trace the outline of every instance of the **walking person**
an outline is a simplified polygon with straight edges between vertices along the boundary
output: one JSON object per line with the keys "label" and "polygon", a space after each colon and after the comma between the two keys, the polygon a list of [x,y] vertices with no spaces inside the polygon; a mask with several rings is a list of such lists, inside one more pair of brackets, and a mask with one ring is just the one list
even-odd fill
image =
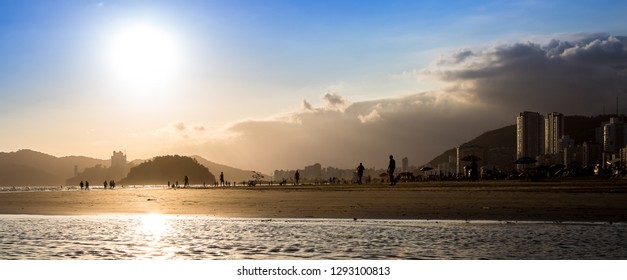
{"label": "walking person", "polygon": [[83,181],[80,181],[80,184],[79,184],[82,191],[84,189],[84,185]]}
{"label": "walking person", "polygon": [[357,168],[358,181],[358,185],[359,183],[361,186],[362,182],[362,178],[364,173],[365,168],[361,162]]}
{"label": "walking person", "polygon": [[85,190],[89,190],[89,182],[87,181],[85,181]]}
{"label": "walking person", "polygon": [[219,177],[220,179],[220,186],[225,186],[224,175],[222,171]]}
{"label": "walking person", "polygon": [[389,175],[390,181],[390,186],[392,186],[396,185],[396,181],[394,175],[394,173],[396,166],[395,160],[393,159],[393,155],[389,155],[389,160],[390,158],[388,168],[387,170]]}
{"label": "walking person", "polygon": [[107,184],[108,184],[106,180],[105,180],[103,184],[105,190],[106,188],[107,190]]}
{"label": "walking person", "polygon": [[189,187],[189,180],[188,176],[184,176],[184,187]]}
{"label": "walking person", "polygon": [[299,170],[296,170],[295,175],[295,185],[298,185],[300,177],[300,175],[298,171]]}

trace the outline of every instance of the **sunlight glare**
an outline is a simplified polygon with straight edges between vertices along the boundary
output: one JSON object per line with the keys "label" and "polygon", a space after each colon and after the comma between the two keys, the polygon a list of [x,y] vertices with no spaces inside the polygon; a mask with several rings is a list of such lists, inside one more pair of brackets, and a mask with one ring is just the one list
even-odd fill
{"label": "sunlight glare", "polygon": [[141,216],[141,225],[138,230],[139,232],[157,237],[159,237],[167,232],[169,229],[165,216],[158,214],[150,214]]}
{"label": "sunlight glare", "polygon": [[182,53],[174,36],[164,28],[149,23],[137,23],[127,25],[114,32],[108,39],[109,43],[107,47],[106,60],[111,72],[118,82],[131,89],[138,91],[152,91],[168,85],[176,80],[182,66]]}

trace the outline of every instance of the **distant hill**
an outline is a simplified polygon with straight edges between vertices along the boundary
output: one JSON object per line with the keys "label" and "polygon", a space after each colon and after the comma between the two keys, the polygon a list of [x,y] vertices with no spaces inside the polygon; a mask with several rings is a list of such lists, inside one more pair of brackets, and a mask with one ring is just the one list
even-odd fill
{"label": "distant hill", "polygon": [[[503,168],[508,167],[515,160],[516,144],[516,125],[510,125],[499,129],[488,131],[473,139],[461,145],[462,146],[476,146],[488,148],[499,148],[498,152],[504,155],[503,159],[499,158],[493,160],[489,163]],[[439,155],[428,163],[428,165],[435,167],[442,163],[447,163],[449,160],[449,156],[457,157],[457,153],[456,148],[452,148]]]}
{"label": "distant hill", "polygon": [[58,178],[51,174],[33,167],[17,164],[0,164],[0,186],[38,186],[55,185],[54,182],[57,182]]}
{"label": "distant hill", "polygon": [[[212,162],[199,156],[196,155],[191,157],[197,160],[201,164],[208,168],[211,172],[217,176],[219,176],[220,172],[223,172],[226,181],[235,182],[239,182],[252,180],[252,175],[253,175],[252,171],[243,170]],[[269,176],[263,175],[267,178]]]}
{"label": "distant hill", "polygon": [[0,152],[0,185],[5,186],[47,185],[61,185],[65,184],[67,178],[74,176],[75,165],[80,172],[86,168],[95,166],[99,164],[104,165],[110,164],[108,160],[103,160],[77,156],[61,157],[61,158],[35,151],[25,149],[14,152]]}
{"label": "distant hill", "polygon": [[174,155],[175,156],[159,156],[144,162],[132,168],[127,177],[118,183],[128,185],[138,185],[161,184],[165,185],[169,181],[171,184],[177,181],[182,185],[184,177],[188,176],[190,184],[215,184],[215,176],[210,172],[208,168],[202,165],[196,160],[190,157]]}
{"label": "distant hill", "polygon": [[[478,146],[488,148],[499,148],[499,152],[503,154],[502,156],[490,163],[502,168],[506,168],[510,167],[515,159],[516,151],[516,124],[486,132],[471,140],[460,145],[462,146]],[[609,121],[610,115],[603,115],[594,117],[578,116],[565,116],[565,130],[564,134],[572,138],[577,145],[587,142],[595,142],[595,130],[600,127],[605,122]],[[427,164],[436,168],[439,164],[448,162],[450,156],[456,156],[456,149],[452,148],[444,152],[427,163]]]}
{"label": "distant hill", "polygon": [[[115,180],[119,182],[122,178],[119,174],[127,175],[128,169],[124,172],[119,172],[110,168],[110,160],[97,159],[81,156],[58,157],[27,149],[13,152],[0,152],[0,186],[22,186],[45,185],[78,185],[78,182],[87,180],[94,186],[98,186],[105,180]],[[224,171],[226,181],[237,182],[252,180],[252,172],[231,167],[213,162],[198,156],[193,156],[192,158],[205,167],[213,174],[218,175]],[[127,164],[127,168],[134,167],[151,160],[133,160]],[[183,175],[169,180],[182,182]],[[168,180],[159,182],[164,185]],[[78,174],[75,174],[75,165],[77,169]]]}

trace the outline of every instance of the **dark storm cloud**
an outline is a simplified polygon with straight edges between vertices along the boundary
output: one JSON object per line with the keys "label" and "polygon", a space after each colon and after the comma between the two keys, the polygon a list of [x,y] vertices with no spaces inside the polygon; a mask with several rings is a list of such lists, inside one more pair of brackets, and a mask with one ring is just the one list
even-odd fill
{"label": "dark storm cloud", "polygon": [[[448,69],[433,70],[429,72],[446,81],[457,83],[464,83],[472,85],[471,92],[478,101],[505,107],[514,111],[531,110],[543,112],[556,110],[571,114],[600,114],[604,105],[613,105],[617,96],[621,99],[627,97],[627,76],[625,72],[627,68],[627,38],[604,35],[593,35],[574,42],[554,40],[545,45],[530,43],[520,43],[498,46],[475,53],[471,59],[459,60],[460,53],[451,54],[452,59],[448,59]],[[468,53],[464,57],[469,58]]]}

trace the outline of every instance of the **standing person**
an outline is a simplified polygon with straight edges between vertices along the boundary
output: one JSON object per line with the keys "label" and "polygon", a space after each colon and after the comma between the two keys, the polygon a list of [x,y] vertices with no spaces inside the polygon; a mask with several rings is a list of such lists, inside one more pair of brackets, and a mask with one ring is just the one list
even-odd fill
{"label": "standing person", "polygon": [[107,189],[107,181],[105,180],[103,184],[104,185],[104,189]]}
{"label": "standing person", "polygon": [[189,180],[188,176],[184,176],[184,187],[189,187]]}
{"label": "standing person", "polygon": [[89,182],[87,181],[85,181],[85,190],[89,190]]}
{"label": "standing person", "polygon": [[299,170],[296,170],[295,175],[295,185],[298,185],[300,177],[300,175],[298,171]]}
{"label": "standing person", "polygon": [[361,186],[362,182],[362,178],[364,173],[365,168],[361,162],[357,168],[358,181],[358,185],[359,183]]}
{"label": "standing person", "polygon": [[394,175],[394,173],[396,166],[395,160],[394,160],[392,155],[390,155],[389,158],[389,163],[387,171],[388,171],[390,179],[390,186],[394,186],[396,183]]}
{"label": "standing person", "polygon": [[113,180],[111,180],[109,184],[110,188],[110,189],[114,189],[115,187],[115,181]]}
{"label": "standing person", "polygon": [[79,184],[82,191],[84,189],[84,185],[83,181],[80,181],[80,184]]}
{"label": "standing person", "polygon": [[223,186],[225,185],[224,176],[223,172],[221,172],[220,177],[220,185]]}

